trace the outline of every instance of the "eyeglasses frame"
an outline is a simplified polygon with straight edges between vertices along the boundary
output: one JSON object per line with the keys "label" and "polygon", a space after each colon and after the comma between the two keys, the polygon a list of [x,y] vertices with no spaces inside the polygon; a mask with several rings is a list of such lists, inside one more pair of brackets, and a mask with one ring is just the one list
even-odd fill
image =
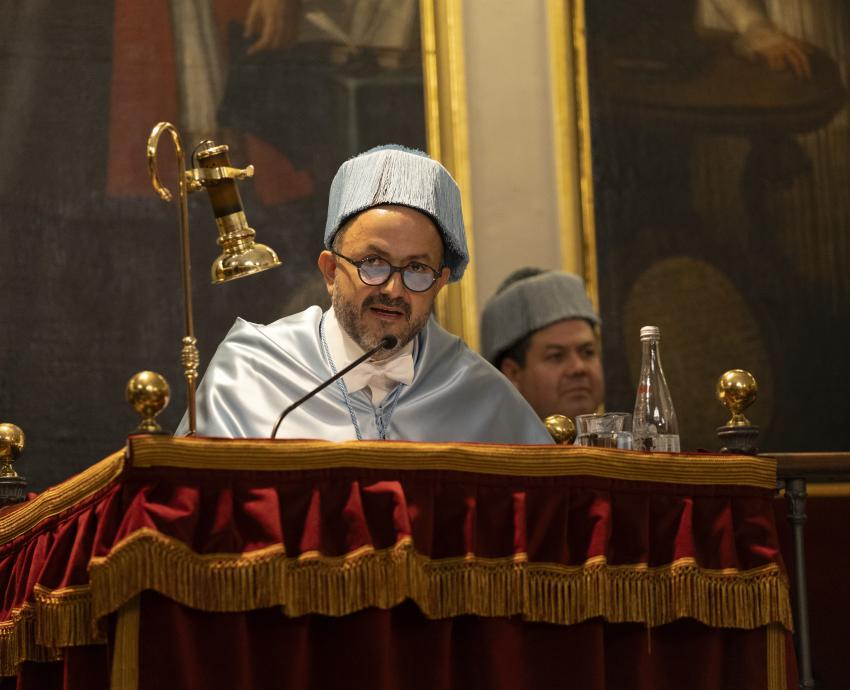
{"label": "eyeglasses frame", "polygon": [[[394,273],[399,273],[402,284],[409,291],[419,294],[424,293],[431,289],[441,276],[441,272],[420,261],[411,262],[403,266],[394,266],[388,260],[374,254],[369,255],[360,260],[354,260],[334,250],[330,250],[332,254],[347,261],[357,269],[358,276],[363,284],[372,287],[379,287],[385,285],[391,278]],[[428,287],[422,290],[416,290],[409,287],[404,280],[404,275],[403,271],[410,267],[412,263],[417,263],[430,270],[433,276],[433,281]],[[367,260],[372,258],[378,258],[386,262],[390,268],[390,272],[385,280],[377,284],[368,283],[363,277],[361,273],[361,267]]]}

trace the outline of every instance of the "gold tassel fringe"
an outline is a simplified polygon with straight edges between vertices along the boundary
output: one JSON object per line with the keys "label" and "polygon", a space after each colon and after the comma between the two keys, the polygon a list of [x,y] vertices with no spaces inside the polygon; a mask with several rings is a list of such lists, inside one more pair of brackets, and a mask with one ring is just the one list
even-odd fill
{"label": "gold tassel fringe", "polygon": [[569,625],[599,616],[610,622],[640,622],[652,628],[688,616],[708,626],[751,629],[775,624],[776,630],[793,629],[788,581],[776,564],[748,571],[702,569],[690,558],[655,569],[642,564],[609,566],[601,556],[578,566],[527,562],[525,555],[488,560],[474,556],[434,560],[415,552],[410,537],[383,551],[365,547],[341,557],[327,557],[314,552],[288,559],[281,544],[245,554],[197,554],[182,543],[149,529],[139,530],[114,547],[110,555],[90,561],[90,585],[51,591],[38,587],[33,605],[15,613],[12,620],[0,624],[0,675],[13,675],[20,661],[53,659],[55,648],[103,641],[96,622],[121,608],[144,590],[152,589],[183,605],[203,611],[236,612],[281,605],[290,617],[314,613],[340,617],[369,607],[390,608],[409,598],[416,603],[427,617],[436,619],[468,614],[487,616],[521,616],[527,620]]}
{"label": "gold tassel fringe", "polygon": [[33,602],[14,612],[10,619],[0,623],[0,676],[15,675],[17,666],[24,661],[42,662],[61,658],[60,648],[69,646],[105,643],[106,639],[92,614],[90,586],[70,587],[52,591],[36,584]]}
{"label": "gold tassel fringe", "polygon": [[776,622],[791,630],[792,620],[788,583],[777,564],[748,571],[700,569],[691,558],[655,569],[642,565],[609,566],[603,558],[595,558],[580,566],[531,563],[522,555],[502,559],[462,558],[434,560],[416,553],[409,537],[401,540],[393,547],[379,552],[368,546],[341,557],[326,557],[312,552],[288,559],[281,545],[246,554],[196,554],[183,544],[148,529],[138,531],[116,546],[108,557],[93,560],[90,569],[94,617],[101,617],[114,611],[144,589],[153,589],[188,607],[210,611],[243,611],[280,604],[291,617],[312,613],[340,616],[369,607],[389,608],[410,597],[429,618],[442,618],[465,614],[488,616],[521,615],[529,620],[568,625],[599,616],[613,622],[640,622],[653,627],[687,616],[710,626],[751,629]]}
{"label": "gold tassel fringe", "polygon": [[106,637],[98,627],[91,606],[91,590],[89,585],[78,586],[52,590],[36,585],[34,590],[35,600],[36,641],[41,646],[54,648],[101,643],[106,643]]}
{"label": "gold tassel fringe", "polygon": [[58,651],[38,645],[36,634],[35,614],[32,606],[27,605],[21,609],[15,610],[9,620],[0,623],[0,676],[14,676],[17,672],[17,666],[24,661],[44,662],[53,660],[59,657]]}

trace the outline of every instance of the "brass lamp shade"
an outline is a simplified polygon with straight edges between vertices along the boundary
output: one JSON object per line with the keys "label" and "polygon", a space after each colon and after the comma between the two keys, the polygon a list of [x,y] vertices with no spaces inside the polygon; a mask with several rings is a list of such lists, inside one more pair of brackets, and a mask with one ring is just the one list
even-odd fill
{"label": "brass lamp shade", "polygon": [[275,251],[266,245],[255,243],[251,240],[247,242],[240,242],[241,249],[225,250],[212,265],[211,274],[213,283],[218,284],[264,271],[280,265],[280,261]]}
{"label": "brass lamp shade", "polygon": [[214,263],[211,270],[213,283],[218,284],[260,272],[281,265],[276,253],[266,245],[255,243],[255,232],[248,224],[235,180],[253,176],[253,165],[242,170],[231,167],[228,154],[228,146],[206,140],[200,144],[196,156],[199,168],[192,171],[192,179],[208,192],[212,205],[219,236],[218,242],[223,251]]}

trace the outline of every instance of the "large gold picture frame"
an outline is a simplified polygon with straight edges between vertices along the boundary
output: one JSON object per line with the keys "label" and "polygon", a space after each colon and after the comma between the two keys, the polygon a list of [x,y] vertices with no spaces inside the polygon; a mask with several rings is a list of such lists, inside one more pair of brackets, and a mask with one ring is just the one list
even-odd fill
{"label": "large gold picture frame", "polygon": [[464,278],[458,283],[449,286],[439,295],[436,306],[437,317],[444,327],[461,337],[473,350],[478,348],[478,327],[474,275],[473,213],[470,189],[470,173],[463,31],[462,0],[420,0],[420,12],[428,152],[448,168],[460,186],[468,246],[472,258]]}
{"label": "large gold picture frame", "polygon": [[590,296],[598,310],[599,302],[593,208],[593,193],[590,140],[588,85],[584,17],[584,4],[579,0],[547,0],[547,18],[549,49],[549,59],[554,149],[553,153],[556,175],[559,235],[561,248],[561,262],[563,270],[583,276]]}

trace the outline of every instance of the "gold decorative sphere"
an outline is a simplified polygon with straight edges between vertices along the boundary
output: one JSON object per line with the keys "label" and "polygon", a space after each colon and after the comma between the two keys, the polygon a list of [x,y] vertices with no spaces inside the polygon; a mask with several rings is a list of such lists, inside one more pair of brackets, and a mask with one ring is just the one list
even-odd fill
{"label": "gold decorative sphere", "polygon": [[751,423],[743,413],[757,398],[758,388],[756,380],[751,373],[741,369],[733,369],[723,373],[718,381],[716,390],[717,398],[732,414],[732,418],[727,422],[726,427],[741,426],[751,426]]}
{"label": "gold decorative sphere", "polygon": [[170,387],[165,378],[156,372],[148,371],[143,371],[134,375],[129,381],[126,388],[126,398],[135,411],[141,416],[142,420],[136,429],[136,433],[162,433],[162,428],[154,419],[168,404],[170,400]]}
{"label": "gold decorative sphere", "polygon": [[22,430],[16,425],[9,423],[0,423],[0,477],[17,477],[17,472],[11,467],[15,460],[20,456],[24,449],[25,445],[25,436]]}
{"label": "gold decorative sphere", "polygon": [[544,421],[546,427],[556,444],[572,444],[576,437],[576,427],[572,419],[564,415],[559,414],[555,414],[547,417]]}

